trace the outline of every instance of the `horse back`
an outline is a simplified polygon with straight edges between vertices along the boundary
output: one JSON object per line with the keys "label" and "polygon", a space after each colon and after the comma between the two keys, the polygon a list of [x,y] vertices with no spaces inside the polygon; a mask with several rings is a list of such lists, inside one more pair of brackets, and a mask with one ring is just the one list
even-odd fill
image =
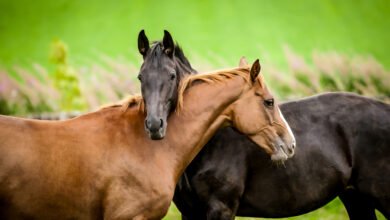
{"label": "horse back", "polygon": [[[87,219],[84,214],[96,209],[100,195],[95,192],[102,184],[96,170],[98,161],[104,162],[101,157],[98,149],[92,146],[95,141],[102,141],[102,139],[95,140],[89,135],[95,130],[86,128],[96,125],[82,119],[71,121],[54,122],[33,120],[4,116],[0,116],[0,214],[2,219],[23,219],[38,215],[42,219],[53,219],[57,216],[68,217],[76,216]],[[76,209],[73,204],[78,204]],[[73,198],[78,198],[76,202]],[[50,214],[58,213],[54,216]],[[83,138],[84,134],[88,136]]]}

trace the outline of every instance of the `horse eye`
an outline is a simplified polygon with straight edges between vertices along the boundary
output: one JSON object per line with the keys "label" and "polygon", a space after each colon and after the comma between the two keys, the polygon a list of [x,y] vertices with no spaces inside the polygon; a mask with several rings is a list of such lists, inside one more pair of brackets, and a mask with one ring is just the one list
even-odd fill
{"label": "horse eye", "polygon": [[176,77],[175,73],[171,73],[170,76],[170,80],[174,80]]}
{"label": "horse eye", "polygon": [[268,107],[273,107],[274,105],[274,99],[273,98],[271,99],[264,100],[264,105],[266,105]]}

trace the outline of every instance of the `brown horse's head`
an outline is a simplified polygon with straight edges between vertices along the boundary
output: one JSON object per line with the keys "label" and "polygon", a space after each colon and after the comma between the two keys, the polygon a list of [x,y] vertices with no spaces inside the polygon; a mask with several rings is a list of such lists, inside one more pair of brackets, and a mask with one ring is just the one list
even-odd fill
{"label": "brown horse's head", "polygon": [[[241,98],[236,101],[230,108],[232,113],[231,118],[234,127],[236,127],[241,132],[247,135],[250,139],[263,148],[266,152],[270,154],[273,161],[283,161],[293,156],[296,143],[294,136],[288,124],[285,120],[273,96],[268,89],[262,77],[258,76],[261,68],[259,60],[256,60],[250,69],[250,87],[243,93]],[[241,59],[240,66],[246,65],[245,60]]]}

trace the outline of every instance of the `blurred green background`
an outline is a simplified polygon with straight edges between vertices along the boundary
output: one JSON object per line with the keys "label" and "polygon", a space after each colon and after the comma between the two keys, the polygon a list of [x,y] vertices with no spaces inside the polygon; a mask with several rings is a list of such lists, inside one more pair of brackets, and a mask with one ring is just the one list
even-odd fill
{"label": "blurred green background", "polygon": [[163,29],[171,31],[175,40],[182,44],[189,56],[197,54],[213,63],[222,57],[230,65],[236,64],[239,56],[244,55],[254,59],[258,57],[269,60],[281,65],[285,64],[282,47],[286,45],[308,58],[313,50],[327,51],[334,50],[348,54],[360,54],[371,55],[389,68],[390,64],[388,53],[390,46],[388,42],[390,38],[390,4],[388,0],[324,0],[318,1],[302,0],[288,1],[284,0],[268,1],[261,0],[227,1],[220,0],[212,1],[181,1],[177,0],[169,1],[132,0],[128,1],[68,0],[45,1],[41,0],[32,2],[27,0],[0,1],[0,61],[2,65],[27,64],[37,61],[47,65],[48,42],[59,37],[71,47],[73,60],[79,62],[94,61],[100,52],[112,56],[125,56],[134,61],[137,57],[136,39],[140,30],[144,28],[151,39],[162,39]]}
{"label": "blurred green background", "polygon": [[[320,0],[270,1],[260,0],[212,1],[200,0],[196,1],[178,0],[159,1],[137,0],[124,1],[80,0],[33,1],[23,0],[0,0],[0,114],[27,115],[55,112],[86,111],[96,108],[105,103],[118,101],[127,94],[139,92],[139,84],[135,79],[142,60],[137,49],[137,37],[140,30],[144,28],[150,40],[161,40],[164,28],[169,30],[175,39],[183,48],[193,67],[201,71],[236,66],[240,57],[245,54],[250,61],[260,57],[263,72],[273,91],[282,99],[291,99],[326,91],[350,91],[388,101],[390,96],[390,55],[390,0]],[[347,219],[344,209],[338,199],[319,210],[293,219]],[[172,208],[166,219],[179,219],[178,211]]]}

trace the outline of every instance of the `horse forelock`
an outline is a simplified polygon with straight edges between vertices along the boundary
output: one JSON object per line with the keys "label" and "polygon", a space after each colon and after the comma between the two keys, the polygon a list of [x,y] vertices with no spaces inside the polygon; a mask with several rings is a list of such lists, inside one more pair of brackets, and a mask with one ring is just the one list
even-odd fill
{"label": "horse forelock", "polygon": [[246,67],[241,67],[227,70],[223,70],[212,72],[195,75],[190,75],[183,79],[180,84],[179,86],[178,93],[178,100],[176,110],[178,112],[183,109],[184,95],[185,91],[192,86],[194,82],[202,82],[209,83],[222,82],[235,76],[239,76],[242,77],[248,84],[250,81],[249,76],[250,68]]}
{"label": "horse forelock", "polygon": [[161,42],[157,41],[153,42],[151,47],[150,50],[149,55],[147,59],[156,66],[160,64],[161,59],[160,58],[163,54],[163,46]]}

